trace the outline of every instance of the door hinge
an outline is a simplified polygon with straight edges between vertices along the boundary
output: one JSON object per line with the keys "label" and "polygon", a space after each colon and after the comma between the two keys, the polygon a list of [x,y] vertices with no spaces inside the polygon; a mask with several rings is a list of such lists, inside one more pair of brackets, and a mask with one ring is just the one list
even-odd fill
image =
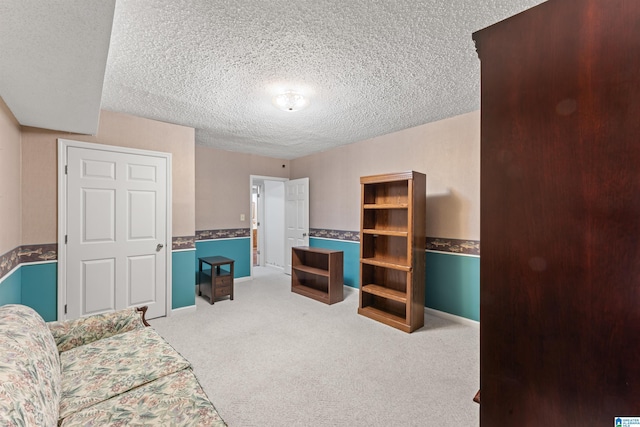
{"label": "door hinge", "polygon": [[68,240],[68,235],[65,235],[64,243],[67,244]]}
{"label": "door hinge", "polygon": [[64,309],[64,314],[67,314],[67,304],[65,304]]}
{"label": "door hinge", "polygon": [[65,174],[68,174],[68,165],[65,165]]}

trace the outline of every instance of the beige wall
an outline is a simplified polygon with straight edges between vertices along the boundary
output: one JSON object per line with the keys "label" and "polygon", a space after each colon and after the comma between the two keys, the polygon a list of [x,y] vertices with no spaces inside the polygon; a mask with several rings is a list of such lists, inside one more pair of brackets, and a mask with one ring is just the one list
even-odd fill
{"label": "beige wall", "polygon": [[21,137],[19,124],[2,99],[0,97],[0,255],[21,245],[21,180],[20,171],[21,159],[20,145]]}
{"label": "beige wall", "polygon": [[[199,230],[249,227],[250,175],[295,178],[308,176],[310,180],[310,227],[349,230],[359,230],[360,176],[413,169],[427,174],[427,236],[479,240],[479,183],[480,113],[475,112],[363,141],[290,161],[221,150],[194,145],[194,129],[102,110],[98,135],[92,136],[64,133],[34,128],[22,128],[22,163],[20,163],[20,127],[3,103],[0,112],[0,144],[1,154],[0,211],[2,227],[0,249],[9,250],[21,244],[54,243],[57,239],[57,138],[61,138],[173,153],[173,236],[189,236]],[[22,164],[22,239],[20,239],[20,190],[6,183],[20,179],[19,164]],[[14,201],[15,208],[7,207],[5,199]],[[240,214],[245,214],[245,221],[240,220]]]}
{"label": "beige wall", "polygon": [[[250,228],[250,175],[257,175],[284,178],[289,178],[290,161],[249,154],[226,151],[202,146],[196,146],[195,168],[196,172],[196,214],[195,218],[196,230],[240,228]],[[245,214],[245,221],[240,220],[240,214]]]}
{"label": "beige wall", "polygon": [[110,145],[172,153],[172,181],[173,221],[172,228],[174,236],[190,236],[195,234],[195,185],[194,158],[195,134],[192,128],[106,111],[101,111],[98,134],[94,136],[74,134],[26,127],[22,131],[22,166],[23,170],[22,197],[22,215],[23,227],[22,244],[36,244],[53,243],[57,241],[57,139],[61,138]]}
{"label": "beige wall", "polygon": [[348,145],[291,161],[291,179],[308,176],[310,180],[310,227],[323,228],[359,231],[360,176],[413,170],[427,174],[427,236],[437,237],[480,240],[480,113],[477,111]]}

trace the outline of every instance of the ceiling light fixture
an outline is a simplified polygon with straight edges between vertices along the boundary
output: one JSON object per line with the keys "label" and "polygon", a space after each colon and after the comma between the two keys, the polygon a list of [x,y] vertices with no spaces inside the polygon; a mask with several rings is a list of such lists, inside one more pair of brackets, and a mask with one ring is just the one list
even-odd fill
{"label": "ceiling light fixture", "polygon": [[308,100],[301,94],[297,92],[292,91],[288,91],[277,95],[273,99],[273,104],[277,107],[285,111],[291,112],[300,110],[304,108],[308,105]]}

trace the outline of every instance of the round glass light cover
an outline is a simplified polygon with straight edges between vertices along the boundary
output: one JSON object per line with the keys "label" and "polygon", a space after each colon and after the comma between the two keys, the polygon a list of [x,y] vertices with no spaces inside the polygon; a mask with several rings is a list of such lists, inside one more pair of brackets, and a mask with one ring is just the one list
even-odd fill
{"label": "round glass light cover", "polygon": [[291,112],[300,110],[308,105],[308,101],[302,94],[292,91],[288,91],[281,94],[277,95],[273,98],[273,104],[277,107],[285,111],[289,111]]}

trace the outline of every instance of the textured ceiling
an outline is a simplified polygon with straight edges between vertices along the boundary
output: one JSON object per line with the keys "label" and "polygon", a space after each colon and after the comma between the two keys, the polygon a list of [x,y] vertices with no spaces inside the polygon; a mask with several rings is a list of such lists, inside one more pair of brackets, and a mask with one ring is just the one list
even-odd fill
{"label": "textured ceiling", "polygon": [[22,125],[81,133],[95,134],[98,126],[103,81],[116,0],[0,0],[0,95]]}
{"label": "textured ceiling", "polygon": [[[471,36],[473,32],[541,3],[540,0],[197,0],[117,0],[102,93],[102,108],[196,128],[196,143],[224,149],[290,159],[479,109],[479,62]],[[273,96],[285,90],[296,90],[309,97],[309,107],[297,112],[282,112],[272,105]],[[77,7],[91,10],[97,3],[87,1],[87,7],[76,1]],[[37,10],[37,1],[31,0],[28,4]],[[63,19],[52,12],[50,20]]]}

